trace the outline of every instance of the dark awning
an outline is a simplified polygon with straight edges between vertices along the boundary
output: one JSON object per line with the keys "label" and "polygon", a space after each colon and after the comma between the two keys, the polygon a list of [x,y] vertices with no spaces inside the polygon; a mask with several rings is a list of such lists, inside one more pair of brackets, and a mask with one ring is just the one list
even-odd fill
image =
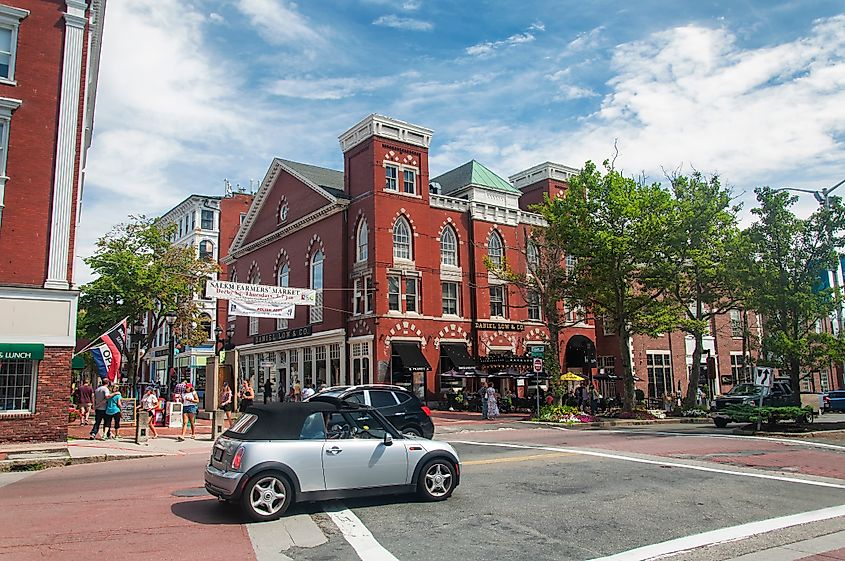
{"label": "dark awning", "polygon": [[456,370],[463,371],[474,371],[476,367],[475,361],[469,355],[465,344],[449,344],[443,343],[440,347],[442,352],[451,360]]}
{"label": "dark awning", "polygon": [[399,357],[405,370],[413,372],[427,371],[431,370],[431,367],[417,344],[408,342],[397,342],[393,344],[393,349]]}

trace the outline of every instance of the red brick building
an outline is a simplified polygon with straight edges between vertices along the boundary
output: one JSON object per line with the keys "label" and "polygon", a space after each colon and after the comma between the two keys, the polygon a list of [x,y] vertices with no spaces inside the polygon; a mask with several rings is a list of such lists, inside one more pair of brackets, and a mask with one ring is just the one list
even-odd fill
{"label": "red brick building", "polygon": [[0,441],[65,440],[67,432],[67,414],[71,377],[71,356],[75,343],[77,296],[72,274],[75,234],[87,150],[91,140],[105,0],[10,0],[0,5],[0,256],[0,377]]}
{"label": "red brick building", "polygon": [[[224,261],[233,281],[319,289],[318,306],[298,308],[295,319],[281,320],[239,317],[234,321],[238,371],[259,385],[268,377],[287,387],[296,380],[306,384],[396,383],[432,397],[449,385],[474,384],[479,374],[494,379],[499,389],[521,391],[530,368],[529,347],[546,345],[548,334],[537,303],[487,270],[485,259],[506,260],[516,271],[525,271],[526,239],[532,228],[543,224],[541,217],[527,210],[528,204],[541,201],[540,188],[554,189],[557,183],[525,182],[525,193],[475,160],[432,179],[429,175],[428,152],[432,130],[379,115],[371,115],[340,136],[345,170],[337,171],[281,159],[274,160]],[[562,335],[565,367],[582,368],[595,336],[593,326],[585,317]]]}

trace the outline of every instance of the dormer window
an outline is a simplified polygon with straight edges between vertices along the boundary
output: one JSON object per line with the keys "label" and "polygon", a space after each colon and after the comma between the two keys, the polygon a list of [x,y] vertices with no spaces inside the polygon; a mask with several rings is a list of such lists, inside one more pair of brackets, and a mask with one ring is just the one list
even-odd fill
{"label": "dormer window", "polygon": [[385,167],[385,174],[386,180],[385,189],[388,190],[397,191],[398,170],[397,166],[387,165]]}

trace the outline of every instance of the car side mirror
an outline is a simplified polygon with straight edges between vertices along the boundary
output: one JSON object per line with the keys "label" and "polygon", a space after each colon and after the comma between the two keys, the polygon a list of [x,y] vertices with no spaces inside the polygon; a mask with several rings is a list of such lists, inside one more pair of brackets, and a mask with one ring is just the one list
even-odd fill
{"label": "car side mirror", "polygon": [[385,433],[383,444],[386,446],[392,446],[393,442],[393,438],[389,433]]}

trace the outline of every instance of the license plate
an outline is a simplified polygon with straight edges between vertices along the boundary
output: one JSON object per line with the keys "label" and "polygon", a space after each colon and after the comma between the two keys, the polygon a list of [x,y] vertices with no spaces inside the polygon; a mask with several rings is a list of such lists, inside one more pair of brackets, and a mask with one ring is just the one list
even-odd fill
{"label": "license plate", "polygon": [[219,448],[215,448],[214,452],[213,457],[215,461],[222,461],[224,454],[224,450]]}

